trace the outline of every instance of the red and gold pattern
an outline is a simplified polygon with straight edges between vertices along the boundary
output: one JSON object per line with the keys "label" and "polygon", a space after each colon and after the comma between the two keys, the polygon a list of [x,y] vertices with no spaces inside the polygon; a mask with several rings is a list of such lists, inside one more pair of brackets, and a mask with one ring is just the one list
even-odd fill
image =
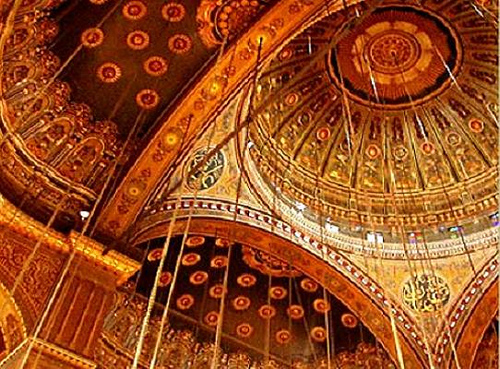
{"label": "red and gold pattern", "polygon": [[188,52],[189,52],[192,47],[192,42],[191,38],[187,35],[183,34],[175,34],[168,39],[168,47],[170,51],[176,54],[184,54]]}
{"label": "red and gold pattern", "polygon": [[159,248],[158,248],[149,252],[148,256],[147,257],[148,261],[153,262],[153,261],[157,261],[161,259],[163,249]]}
{"label": "red and gold pattern", "polygon": [[141,1],[137,0],[132,0],[123,6],[122,11],[123,16],[127,19],[132,20],[138,20],[144,17],[147,13],[147,8],[145,4]]}
{"label": "red and gold pattern", "polygon": [[263,305],[259,308],[258,312],[260,317],[264,319],[269,319],[273,318],[276,314],[276,310],[273,306],[269,305]]}
{"label": "red and gold pattern", "polygon": [[164,4],[162,7],[161,12],[162,16],[166,21],[171,22],[177,22],[181,21],[184,17],[186,13],[185,7],[182,4],[174,2],[169,2],[171,3]]}
{"label": "red and gold pattern", "polygon": [[212,312],[207,313],[204,318],[204,321],[208,326],[213,327],[217,326],[219,318],[219,316],[218,312],[214,311],[210,311]]}
{"label": "red and gold pattern", "polygon": [[313,307],[318,313],[322,313],[323,314],[329,311],[330,309],[330,304],[326,301],[323,299],[315,299],[313,303]]}
{"label": "red and gold pattern", "polygon": [[214,257],[213,257],[211,261],[210,262],[210,266],[213,268],[223,268],[227,266],[228,262],[227,256],[219,255]]}
{"label": "red and gold pattern", "polygon": [[217,284],[209,288],[209,294],[211,298],[222,298],[222,297],[225,291],[227,294],[227,289],[224,289],[223,285],[221,284]]}
{"label": "red and gold pattern", "polygon": [[285,329],[280,329],[282,330],[277,331],[275,335],[275,339],[278,344],[287,344],[291,339],[291,332]]}
{"label": "red and gold pattern", "polygon": [[144,109],[151,109],[157,106],[159,102],[160,98],[157,92],[153,90],[149,89],[144,89],[139,92],[136,96],[136,102],[138,106]]}
{"label": "red and gold pattern", "polygon": [[163,75],[167,72],[168,68],[168,63],[166,59],[160,56],[154,56],[150,57],[144,62],[143,67],[146,73],[147,73],[152,76],[158,77]]}
{"label": "red and gold pattern", "polygon": [[302,306],[298,305],[292,305],[287,308],[287,314],[291,319],[298,320],[303,318],[304,316],[304,310]]}
{"label": "red and gold pattern", "polygon": [[186,242],[186,246],[191,248],[200,246],[204,244],[205,242],[205,238],[202,236],[192,236],[188,238]]}
{"label": "red and gold pattern", "polygon": [[169,285],[171,283],[172,279],[172,274],[169,272],[163,272],[161,275],[158,283],[159,287],[165,287]]}
{"label": "red and gold pattern", "polygon": [[251,274],[246,273],[239,276],[238,275],[237,282],[238,284],[243,287],[252,287],[256,282],[256,277]]}
{"label": "red and gold pattern", "polygon": [[278,286],[274,286],[269,289],[269,295],[272,299],[276,299],[279,300],[284,299],[287,295],[287,291],[284,287]]}
{"label": "red and gold pattern", "polygon": [[302,273],[285,262],[280,259],[259,250],[257,250],[248,246],[242,246],[243,261],[252,268],[258,270],[264,274],[276,277],[299,277]]}
{"label": "red and gold pattern", "polygon": [[188,294],[184,294],[177,299],[176,304],[178,309],[181,310],[186,310],[190,309],[193,305],[195,301],[194,297],[192,295]]}
{"label": "red and gold pattern", "polygon": [[94,48],[102,44],[104,40],[104,35],[103,31],[99,28],[89,28],[84,31],[81,36],[81,41],[83,46],[89,48]]}
{"label": "red and gold pattern", "polygon": [[96,73],[98,78],[103,82],[106,83],[113,83],[117,81],[121,77],[122,71],[121,73],[121,68],[115,63],[111,62],[107,62],[98,67],[98,68]]}
{"label": "red and gold pattern", "polygon": [[341,316],[341,321],[344,326],[348,328],[354,328],[357,326],[358,322],[358,320],[354,315],[349,313],[346,313]]}
{"label": "red and gold pattern", "polygon": [[215,242],[215,244],[217,247],[226,248],[233,244],[229,239],[225,238],[217,238]]}
{"label": "red and gold pattern", "polygon": [[240,311],[247,310],[249,307],[251,303],[251,301],[248,297],[244,296],[239,296],[235,298],[234,298],[232,302],[233,308],[236,310]]}
{"label": "red and gold pattern", "polygon": [[148,47],[150,40],[149,35],[144,31],[140,30],[137,30],[130,32],[127,36],[126,42],[129,47],[134,50],[142,50]]}
{"label": "red and gold pattern", "polygon": [[307,292],[312,293],[316,292],[318,289],[318,285],[316,282],[309,278],[305,278],[301,280],[300,285],[303,290]]}
{"label": "red and gold pattern", "polygon": [[422,144],[421,147],[420,146],[422,152],[427,155],[431,155],[435,150],[434,145],[430,142],[427,141]]}
{"label": "red and gold pattern", "polygon": [[296,93],[289,93],[285,98],[285,102],[288,106],[292,106],[296,104],[299,100],[299,95]]}
{"label": "red and gold pattern", "polygon": [[366,154],[371,160],[376,159],[379,155],[380,157],[381,152],[380,148],[376,145],[372,144],[366,148]]}
{"label": "red and gold pattern", "polygon": [[196,285],[200,285],[204,283],[208,280],[208,275],[206,272],[202,271],[197,271],[193,273],[190,276],[189,280],[191,284]]}
{"label": "red and gold pattern", "polygon": [[246,338],[247,338],[253,334],[254,329],[250,324],[246,323],[240,323],[236,328],[236,333],[239,337]]}
{"label": "red and gold pattern", "polygon": [[483,132],[484,128],[484,124],[481,120],[474,118],[469,121],[469,127],[471,131],[475,133],[479,133]]}
{"label": "red and gold pattern", "polygon": [[310,335],[313,341],[318,342],[324,342],[326,339],[326,332],[325,328],[321,327],[315,327],[311,329]]}
{"label": "red and gold pattern", "polygon": [[182,265],[187,266],[191,266],[195,265],[201,260],[201,256],[199,254],[195,253],[187,253],[189,254],[185,254],[182,258]]}
{"label": "red and gold pattern", "polygon": [[331,135],[331,132],[329,128],[327,127],[322,127],[318,129],[316,133],[316,138],[320,141],[325,141],[329,139]]}
{"label": "red and gold pattern", "polygon": [[100,5],[104,4],[109,0],[89,0],[89,2],[96,5]]}

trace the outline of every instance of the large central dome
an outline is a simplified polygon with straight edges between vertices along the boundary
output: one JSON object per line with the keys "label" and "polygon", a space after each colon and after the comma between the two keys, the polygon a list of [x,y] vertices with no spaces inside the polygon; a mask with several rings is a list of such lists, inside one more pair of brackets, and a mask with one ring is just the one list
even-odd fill
{"label": "large central dome", "polygon": [[[339,40],[329,57],[331,75],[338,89],[344,87],[351,97],[357,101],[384,109],[391,108],[402,109],[434,97],[451,83],[451,76],[460,66],[461,53],[460,44],[453,29],[435,15],[410,7],[393,7],[378,8],[352,31]],[[377,81],[375,86],[371,81]]]}
{"label": "large central dome", "polygon": [[408,230],[457,224],[472,214],[491,214],[496,207],[497,126],[495,120],[498,111],[496,86],[498,61],[496,28],[468,5],[449,3],[445,5],[427,2],[424,7],[395,3],[371,10],[364,5],[333,14],[315,23],[289,42],[268,66],[260,79],[255,101],[256,120],[251,124],[252,157],[271,193],[293,204],[301,203],[315,212],[344,224],[365,224],[368,228],[389,229],[398,224],[404,224]]}

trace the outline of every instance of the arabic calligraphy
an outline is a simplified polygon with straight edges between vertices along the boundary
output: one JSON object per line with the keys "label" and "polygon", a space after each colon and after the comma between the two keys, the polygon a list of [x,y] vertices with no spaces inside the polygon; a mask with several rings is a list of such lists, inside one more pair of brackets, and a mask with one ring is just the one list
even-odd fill
{"label": "arabic calligraphy", "polygon": [[432,312],[437,311],[443,307],[448,302],[450,295],[450,291],[446,282],[440,276],[433,276],[426,274],[421,274],[412,279],[408,280],[403,287],[403,299],[405,303],[415,311],[424,312]]}
{"label": "arabic calligraphy", "polygon": [[[215,184],[221,176],[224,168],[225,162],[224,155],[219,150],[200,168],[187,177],[187,185],[194,190],[197,186],[199,190],[205,190],[215,185]],[[201,162],[205,159],[209,149],[205,148],[196,152],[188,165],[186,173],[189,173]]]}

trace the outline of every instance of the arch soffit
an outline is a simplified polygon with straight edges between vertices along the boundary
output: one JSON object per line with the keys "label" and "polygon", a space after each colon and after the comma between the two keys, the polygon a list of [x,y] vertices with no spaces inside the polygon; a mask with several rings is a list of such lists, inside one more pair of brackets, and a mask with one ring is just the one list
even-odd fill
{"label": "arch soffit", "polygon": [[7,352],[11,351],[21,343],[27,336],[27,330],[24,317],[17,303],[5,285],[0,280],[0,334],[2,334],[6,345]]}
{"label": "arch soffit", "polygon": [[[214,219],[192,218],[189,228],[189,232],[205,236],[218,236],[231,237],[235,242],[249,245],[286,261],[293,262],[294,267],[300,270],[325,287],[348,307],[380,341],[396,363],[396,349],[390,320],[386,312],[369,296],[337,268],[318,258],[290,241],[278,236],[242,223]],[[424,353],[414,339],[408,335],[401,334],[401,330],[399,330],[405,366],[410,369],[423,368],[427,367],[427,363]],[[155,238],[167,235],[168,224],[161,223],[144,230],[141,234],[137,235],[133,243],[137,244]],[[173,227],[173,235],[184,234],[187,220],[177,220]],[[360,280],[368,277],[361,275]]]}
{"label": "arch soffit", "polygon": [[[119,238],[135,220],[147,200],[178,155],[185,147],[184,143],[192,141],[211,121],[251,75],[254,70],[257,59],[259,40],[262,39],[261,58],[265,63],[284,43],[313,18],[324,12],[327,7],[329,12],[334,12],[345,6],[351,5],[359,2],[359,0],[347,0],[345,4],[338,2],[328,4],[321,0],[284,0],[277,3],[261,18],[229,49],[225,53],[219,62],[209,70],[164,122],[121,182],[112,198],[102,211],[99,221],[99,230],[104,235]],[[216,94],[210,93],[214,90],[221,91]]]}

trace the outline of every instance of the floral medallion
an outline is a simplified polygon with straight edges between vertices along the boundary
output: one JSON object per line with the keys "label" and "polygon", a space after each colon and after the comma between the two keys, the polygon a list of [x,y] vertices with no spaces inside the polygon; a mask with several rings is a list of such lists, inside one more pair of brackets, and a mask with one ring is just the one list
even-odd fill
{"label": "floral medallion", "polygon": [[256,277],[250,274],[246,273],[239,276],[238,275],[237,282],[238,284],[243,287],[252,287],[256,282]]}
{"label": "floral medallion", "polygon": [[319,286],[318,285],[316,282],[311,279],[306,277],[307,278],[302,279],[300,283],[301,288],[305,291],[311,293],[313,293],[317,291]]}
{"label": "floral medallion", "polygon": [[269,305],[263,305],[259,308],[258,312],[260,317],[264,319],[269,319],[273,318],[276,314],[276,310],[273,306]]}
{"label": "floral medallion", "polygon": [[323,314],[329,311],[330,309],[330,304],[326,301],[323,299],[315,299],[313,303],[313,307],[318,313],[322,313]]}
{"label": "floral medallion", "polygon": [[239,296],[235,298],[234,298],[232,302],[232,305],[234,309],[239,311],[246,310],[248,309],[251,303],[251,301],[248,297],[244,296]]}
{"label": "floral medallion", "polygon": [[217,326],[218,322],[219,315],[218,312],[214,311],[210,311],[212,312],[207,313],[204,318],[204,321],[208,326],[213,327]]}
{"label": "floral medallion", "polygon": [[186,246],[190,248],[198,247],[204,244],[205,242],[205,238],[202,236],[192,236],[188,238],[186,242]]}
{"label": "floral medallion", "polygon": [[291,339],[291,332],[285,329],[280,329],[282,330],[277,331],[275,335],[275,339],[278,344],[287,344]]}
{"label": "floral medallion", "polygon": [[325,328],[321,327],[313,327],[311,330],[310,335],[312,340],[316,342],[324,342],[326,339],[326,332]]}
{"label": "floral medallion", "polygon": [[163,249],[159,248],[152,250],[149,252],[147,257],[148,261],[152,261],[151,262],[160,260],[162,255]]}
{"label": "floral medallion", "polygon": [[146,32],[140,30],[136,30],[131,32],[127,35],[127,37],[126,42],[129,47],[134,50],[142,50],[146,48],[149,44],[150,41],[149,36]]}
{"label": "floral medallion", "polygon": [[138,106],[144,109],[152,109],[158,105],[160,98],[157,92],[153,90],[149,89],[144,89],[139,92],[136,96],[136,102]]}
{"label": "floral medallion", "polygon": [[197,271],[193,273],[190,276],[189,280],[191,284],[196,285],[200,285],[204,283],[208,280],[208,275],[206,272],[202,271]]}
{"label": "floral medallion", "polygon": [[165,58],[158,56],[153,56],[151,57],[150,57],[144,62],[143,67],[146,73],[152,76],[157,77],[164,75],[167,72],[168,68],[168,64]]}
{"label": "floral medallion", "polygon": [[195,301],[193,296],[189,294],[184,294],[177,299],[176,304],[178,309],[181,310],[186,310],[190,309],[193,305]]}
{"label": "floral medallion", "polygon": [[172,274],[169,272],[163,272],[160,276],[160,278],[158,284],[159,287],[165,287],[169,285],[171,283],[172,279]]}
{"label": "floral medallion", "polygon": [[182,265],[187,266],[191,266],[195,265],[201,260],[201,256],[199,254],[195,253],[189,253],[182,256]]}
{"label": "floral medallion", "polygon": [[227,294],[227,289],[224,289],[223,285],[221,284],[217,284],[209,288],[209,295],[211,298],[215,298],[217,299],[222,298],[222,297],[225,291]]}
{"label": "floral medallion", "polygon": [[121,73],[121,68],[115,63],[111,62],[107,62],[98,67],[98,68],[96,73],[98,78],[103,82],[106,83],[113,83],[117,81],[121,77],[122,71]]}
{"label": "floral medallion", "polygon": [[192,42],[191,38],[187,35],[183,34],[178,34],[171,36],[168,40],[168,47],[170,51],[176,54],[184,54],[188,52],[192,47]]}
{"label": "floral medallion", "polygon": [[127,19],[132,20],[138,20],[142,18],[146,15],[147,11],[147,8],[145,4],[141,1],[137,0],[132,0],[134,1],[130,1],[123,6],[122,11],[123,16]]}
{"label": "floral medallion", "polygon": [[213,257],[210,262],[210,266],[213,268],[223,268],[227,266],[228,262],[227,256],[219,255],[214,257]]}
{"label": "floral medallion", "polygon": [[94,48],[100,45],[101,45],[104,40],[104,35],[103,31],[99,28],[89,28],[84,31],[81,36],[81,41],[83,46],[87,48]]}
{"label": "floral medallion", "polygon": [[246,323],[240,323],[236,328],[236,333],[239,337],[246,338],[252,335],[254,329],[250,324]]}
{"label": "floral medallion", "polygon": [[217,247],[226,248],[233,244],[235,244],[228,239],[226,238],[217,238],[215,242],[215,244]]}
{"label": "floral medallion", "polygon": [[341,321],[344,326],[348,328],[354,328],[357,326],[358,322],[358,320],[354,315],[349,313],[346,313],[341,316]]}
{"label": "floral medallion", "polygon": [[274,286],[269,289],[269,295],[272,299],[276,299],[279,300],[284,299],[287,295],[288,294],[286,289],[284,287],[278,286]]}
{"label": "floral medallion", "polygon": [[171,22],[177,22],[181,21],[184,17],[186,13],[185,7],[182,4],[174,2],[169,2],[171,3],[164,4],[162,7],[161,12],[162,16],[166,21]]}
{"label": "floral medallion", "polygon": [[302,306],[298,305],[292,305],[287,308],[287,314],[291,319],[298,320],[303,318],[304,316],[304,310]]}

